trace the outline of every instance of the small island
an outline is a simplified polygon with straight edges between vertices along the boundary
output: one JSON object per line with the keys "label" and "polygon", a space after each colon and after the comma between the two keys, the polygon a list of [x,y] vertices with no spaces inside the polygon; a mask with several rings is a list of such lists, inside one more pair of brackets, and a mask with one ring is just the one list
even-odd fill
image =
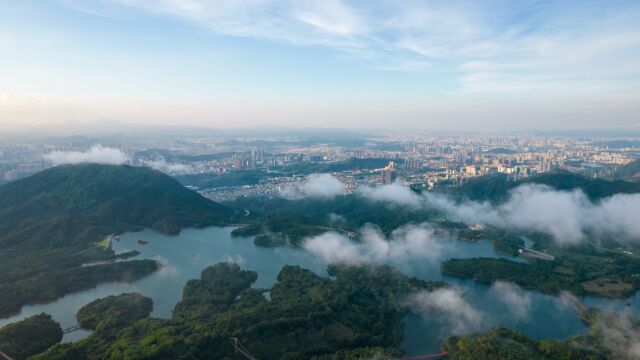
{"label": "small island", "polygon": [[400,355],[404,329],[402,325],[403,318],[411,310],[399,300],[417,291],[430,291],[443,287],[445,283],[425,281],[408,277],[389,267],[356,267],[332,266],[328,268],[329,278],[324,278],[298,266],[287,265],[282,268],[274,285],[269,289],[271,295],[268,301],[263,295],[264,290],[251,287],[258,277],[256,272],[241,269],[237,264],[219,263],[203,270],[200,278],[188,281],[184,288],[182,300],[175,306],[172,319],[148,318],[152,305],[151,300],[139,294],[124,294],[94,301],[81,309],[77,316],[81,327],[95,330],[89,337],[78,342],[59,344],[33,359],[86,359],[155,358],[162,359],[189,358],[212,359],[235,358],[234,342],[259,359],[323,359],[356,358],[386,354]]}
{"label": "small island", "polygon": [[0,329],[0,350],[15,360],[24,359],[47,350],[51,346],[60,342],[63,336],[63,332],[59,324],[52,319],[50,315],[42,313],[42,314],[32,316],[13,324],[8,325]]}

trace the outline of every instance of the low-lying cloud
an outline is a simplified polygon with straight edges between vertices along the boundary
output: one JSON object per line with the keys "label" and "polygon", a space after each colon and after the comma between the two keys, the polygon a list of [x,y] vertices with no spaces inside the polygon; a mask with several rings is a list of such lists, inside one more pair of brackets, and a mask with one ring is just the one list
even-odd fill
{"label": "low-lying cloud", "polygon": [[427,318],[433,318],[434,314],[436,319],[442,319],[443,325],[446,325],[444,330],[448,333],[455,334],[464,334],[469,332],[481,330],[485,319],[485,315],[470,304],[464,297],[461,289],[453,287],[446,287],[431,291],[421,291],[411,295],[407,300],[406,304],[409,308]]}
{"label": "low-lying cloud", "polygon": [[589,238],[598,237],[614,237],[622,241],[640,241],[640,222],[636,219],[640,212],[640,194],[617,194],[594,203],[579,189],[571,191],[559,191],[545,185],[535,184],[522,185],[512,190],[507,200],[500,204],[494,205],[488,202],[466,201],[459,202],[444,194],[430,193],[417,194],[407,187],[397,184],[374,187],[361,187],[357,193],[373,201],[406,206],[417,206],[439,210],[451,218],[467,224],[483,224],[508,229],[544,233],[561,245],[577,244]]}
{"label": "low-lying cloud", "polygon": [[343,195],[346,190],[346,185],[333,175],[324,173],[326,174],[312,174],[307,176],[305,180],[300,186],[288,189],[283,193],[286,197],[295,199],[298,198],[310,197],[315,198],[332,198],[339,195]]}
{"label": "low-lying cloud", "polygon": [[168,277],[176,277],[180,272],[175,266],[171,264],[169,260],[159,255],[157,255],[152,258],[161,266],[157,273],[158,276],[163,278]]}
{"label": "low-lying cloud", "polygon": [[355,242],[343,235],[333,232],[329,232],[303,240],[303,248],[319,257],[327,264],[341,264],[356,265],[372,263],[385,263],[402,262],[412,259],[423,259],[427,261],[436,261],[440,259],[445,248],[447,240],[435,236],[432,228],[426,224],[419,225],[405,225],[392,232],[388,239],[376,226],[366,225],[361,230],[361,242]]}
{"label": "low-lying cloud", "polygon": [[529,316],[533,302],[531,293],[528,292],[522,289],[517,285],[509,282],[501,281],[496,281],[491,288],[491,292],[493,293],[496,300],[504,305],[507,311],[509,311],[513,316],[519,320],[526,320]]}
{"label": "low-lying cloud", "polygon": [[191,166],[183,164],[173,163],[168,163],[164,158],[158,159],[160,160],[145,161],[144,165],[160,171],[172,174],[184,174],[188,173],[192,170]]}
{"label": "low-lying cloud", "polygon": [[580,243],[590,235],[603,236],[615,236],[620,240],[634,241],[640,239],[640,224],[637,220],[637,216],[640,212],[640,194],[618,194],[594,203],[580,190],[558,191],[544,185],[522,185],[512,190],[507,201],[495,206],[489,204],[469,201],[458,203],[443,195],[426,194],[426,206],[432,206],[467,224],[480,223],[504,228],[545,233],[550,236],[559,244],[563,245]]}
{"label": "low-lying cloud", "polygon": [[358,188],[358,194],[373,201],[390,203],[396,205],[419,206],[423,199],[416,193],[409,188],[396,183],[372,187],[370,186],[362,186]]}
{"label": "low-lying cloud", "polygon": [[57,165],[62,164],[94,163],[103,164],[113,164],[115,165],[124,164],[130,161],[130,157],[121,150],[116,148],[104,147],[100,145],[94,145],[88,150],[83,152],[79,151],[54,151],[43,156],[45,159]]}
{"label": "low-lying cloud", "polygon": [[239,254],[234,254],[236,255],[227,255],[225,261],[229,263],[234,263],[241,266],[245,265],[247,261],[243,256]]}
{"label": "low-lying cloud", "polygon": [[640,322],[629,314],[625,313],[620,313],[602,312],[591,325],[593,333],[600,335],[600,344],[610,350],[613,354],[613,358],[628,359],[640,359]]}

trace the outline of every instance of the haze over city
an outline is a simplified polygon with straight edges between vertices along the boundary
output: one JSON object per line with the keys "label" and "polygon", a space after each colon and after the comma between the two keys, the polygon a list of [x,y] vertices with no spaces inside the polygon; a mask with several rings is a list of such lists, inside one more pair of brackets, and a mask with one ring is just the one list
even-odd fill
{"label": "haze over city", "polygon": [[640,2],[636,0],[399,0],[0,0],[0,360],[222,359],[227,360],[407,360],[428,359],[471,360],[640,360]]}
{"label": "haze over city", "polygon": [[105,0],[88,2],[76,0],[3,1],[0,26],[0,132],[22,132],[26,126],[74,121],[106,124],[115,121],[132,124],[161,125],[189,125],[216,128],[240,128],[273,126],[298,127],[466,130],[482,131],[615,128],[637,130],[640,125],[640,4],[636,1],[394,1],[307,1]]}

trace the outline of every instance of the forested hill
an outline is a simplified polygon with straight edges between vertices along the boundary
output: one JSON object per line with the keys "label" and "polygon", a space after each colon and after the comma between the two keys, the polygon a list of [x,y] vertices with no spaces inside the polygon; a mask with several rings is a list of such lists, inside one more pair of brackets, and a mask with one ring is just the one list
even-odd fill
{"label": "forested hill", "polygon": [[524,184],[541,184],[549,186],[557,190],[567,190],[581,189],[593,201],[616,194],[621,193],[636,193],[640,192],[640,183],[636,183],[619,180],[612,181],[601,179],[593,179],[587,178],[581,175],[563,171],[545,173],[516,181],[509,181],[506,175],[484,176],[473,179],[453,191],[457,195],[462,198],[479,201],[486,201],[499,202],[506,199],[510,190]]}
{"label": "forested hill", "polygon": [[[0,317],[17,312],[23,304],[50,301],[69,293],[86,289],[108,281],[132,281],[149,274],[158,269],[155,260],[138,260],[114,262],[117,256],[105,246],[97,245],[109,235],[149,228],[168,234],[178,233],[182,228],[221,225],[234,220],[239,212],[233,208],[213,202],[186,188],[169,176],[148,168],[90,164],[57,166],[24,179],[0,186],[0,295]],[[102,265],[81,266],[92,262],[108,262]]]}
{"label": "forested hill", "polygon": [[18,246],[29,248],[47,247],[62,243],[97,241],[96,237],[146,227],[166,233],[175,233],[185,227],[197,227],[222,224],[231,221],[238,212],[227,206],[215,203],[184,187],[176,180],[158,171],[141,167],[89,164],[57,166],[24,179],[0,186],[0,249]]}
{"label": "forested hill", "polygon": [[614,178],[623,180],[640,182],[640,159],[636,159],[636,160],[619,168],[614,174]]}

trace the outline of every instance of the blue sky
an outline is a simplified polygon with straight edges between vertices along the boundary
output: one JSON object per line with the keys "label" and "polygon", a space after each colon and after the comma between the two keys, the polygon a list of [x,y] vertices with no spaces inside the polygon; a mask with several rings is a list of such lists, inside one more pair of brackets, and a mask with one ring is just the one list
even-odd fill
{"label": "blue sky", "polygon": [[73,120],[88,121],[115,119],[127,122],[154,124],[187,124],[226,128],[253,126],[303,126],[491,130],[620,127],[640,128],[640,1],[411,1],[397,1],[137,0],[0,0],[0,126]]}

